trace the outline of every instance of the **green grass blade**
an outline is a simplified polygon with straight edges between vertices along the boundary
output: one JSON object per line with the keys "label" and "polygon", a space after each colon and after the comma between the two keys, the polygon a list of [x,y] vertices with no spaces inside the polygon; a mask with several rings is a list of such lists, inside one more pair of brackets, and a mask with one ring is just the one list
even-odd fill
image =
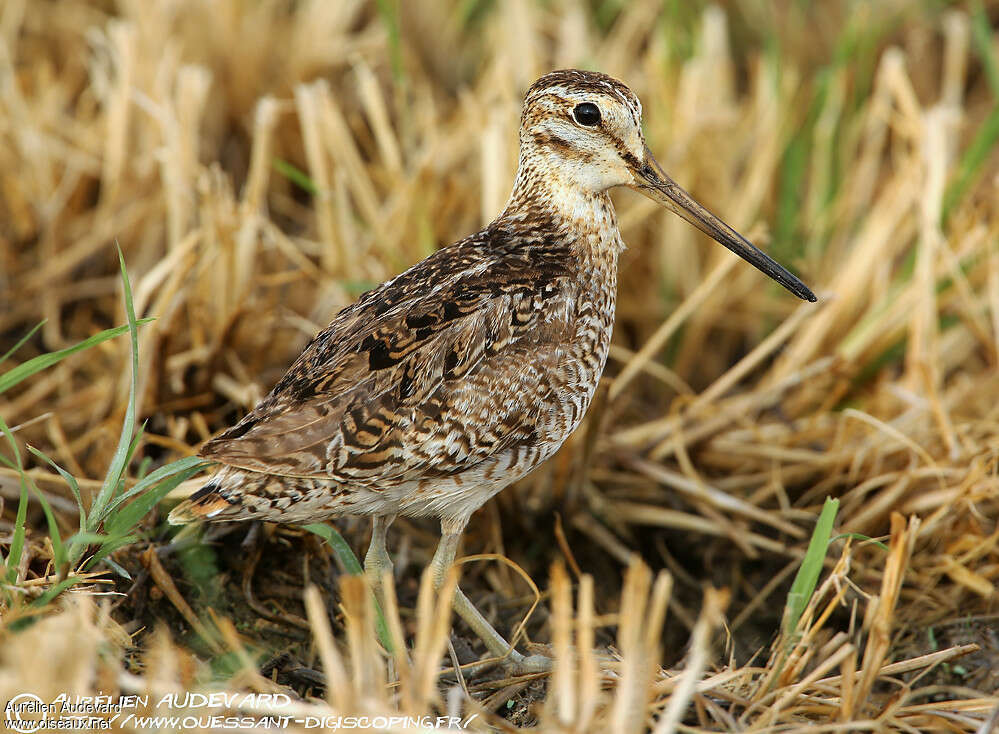
{"label": "green grass blade", "polygon": [[963,153],[957,167],[957,171],[945,194],[942,209],[942,219],[945,223],[954,206],[959,202],[975,180],[990,157],[992,151],[999,140],[999,62],[992,43],[992,32],[987,15],[981,3],[976,1],[972,15],[972,44],[982,64],[993,98],[993,108],[977,130],[973,139]]}
{"label": "green grass blade", "polygon": [[102,560],[106,564],[116,573],[127,581],[131,581],[134,579],[125,568],[109,557],[107,557]]}
{"label": "green grass blade", "polygon": [[[5,560],[6,568],[6,580],[8,584],[14,584],[17,579],[17,571],[22,555],[25,536],[26,515],[29,498],[26,484],[22,479],[20,483],[20,494],[18,507],[15,519],[9,552]],[[0,460],[4,463],[16,468],[20,468],[20,460],[15,446],[15,456],[17,456],[17,464],[6,459],[6,457],[0,456]]]}
{"label": "green grass blade", "polygon": [[143,421],[142,425],[136,430],[129,445],[127,453],[126,467],[131,460],[137,450],[145,431],[148,421]]}
{"label": "green grass blade", "polygon": [[962,155],[953,181],[946,190],[942,209],[942,217],[945,222],[953,208],[964,196],[988,159],[999,138],[999,103],[997,103],[975,133],[974,137]]}
{"label": "green grass blade", "polygon": [[276,157],[273,160],[273,165],[276,171],[309,194],[315,196],[318,192],[318,187],[308,174],[303,171],[289,162]]}
{"label": "green grass blade", "polygon": [[84,547],[91,545],[99,545],[105,542],[110,537],[105,533],[94,533],[85,531],[81,531],[74,534],[66,540],[66,545],[72,547],[81,545]]}
{"label": "green grass blade", "polygon": [[315,523],[302,526],[307,530],[323,538],[330,546],[341,562],[347,573],[354,575],[363,575],[364,571],[360,563],[347,542],[337,530],[331,526],[320,523]]}
{"label": "green grass blade", "polygon": [[784,630],[788,638],[792,635],[816,587],[830,543],[832,529],[839,506],[839,500],[827,498],[822,509],[809,543],[805,556],[788,593]]}
{"label": "green grass blade", "polygon": [[42,609],[60,594],[67,589],[82,581],[77,578],[71,577],[63,579],[52,586],[36,599],[31,602],[31,606],[37,608]]}
{"label": "green grass blade", "polygon": [[403,61],[399,17],[399,0],[377,0],[376,4],[378,11],[387,33],[390,52],[390,62],[394,79],[397,84],[405,85],[406,79],[405,69]]}
{"label": "green grass blade", "polygon": [[[17,366],[0,376],[0,393],[4,392],[25,379],[55,364],[71,355],[123,334],[130,329],[132,325],[124,325],[102,331],[74,345],[58,351],[37,356]],[[138,326],[150,322],[152,319],[146,318],[137,322]]]}
{"label": "green grass blade", "polygon": [[113,500],[106,509],[106,514],[110,515],[123,503],[135,496],[149,489],[159,482],[175,475],[180,472],[184,472],[190,469],[196,468],[184,478],[189,478],[211,464],[200,457],[185,457],[158,468],[138,482],[130,489]]}
{"label": "green grass blade", "polygon": [[46,322],[46,320],[42,320],[28,332],[10,349],[0,358],[0,364],[5,361],[31,338]]}
{"label": "green grass blade", "polygon": [[109,534],[101,533],[78,532],[66,540],[66,544],[72,554],[77,548],[81,553],[92,546],[98,546],[97,552],[100,557],[88,558],[84,566],[88,568],[98,561],[103,561],[117,573],[127,580],[132,580],[131,575],[117,563],[108,557],[111,552],[139,539],[137,535],[127,535],[116,538],[112,544]]}
{"label": "green grass blade", "polygon": [[53,552],[53,562],[58,578],[63,578],[68,570],[67,554],[61,536],[55,516],[48,501],[38,487],[29,478],[29,486],[34,492],[42,507],[48,526]]}
{"label": "green grass blade", "polygon": [[[307,530],[317,535],[325,540],[340,560],[347,573],[354,575],[363,575],[363,568],[347,542],[337,530],[329,525],[318,523],[302,526]],[[377,598],[374,601],[376,631],[380,642],[385,649],[391,653],[394,648],[384,615]]]}
{"label": "green grass blade", "polygon": [[55,516],[48,501],[31,478],[25,472],[22,465],[16,442],[6,422],[0,416],[0,429],[15,453],[16,459],[16,467],[22,488],[29,487],[36,495],[42,507],[49,528],[50,538],[53,550],[53,563],[57,573],[61,576],[66,572],[68,567],[65,549],[63,545],[61,536]]}
{"label": "green grass blade", "polygon": [[[124,467],[127,468],[130,464],[136,452],[144,434],[147,421],[145,421],[135,432],[128,447],[124,461]],[[109,503],[102,508],[102,515],[105,519],[110,516],[111,510],[115,503],[122,495],[125,483],[125,471],[123,470],[122,474],[114,491],[110,493],[111,499]]]}
{"label": "green grass blade", "polygon": [[50,457],[28,445],[28,449],[33,455],[49,464],[56,472],[60,474],[71,490],[77,503],[80,521],[79,526],[81,530],[86,527],[86,520],[87,514],[82,501],[82,496],[76,479],[57,464]]}
{"label": "green grass blade", "polygon": [[[152,457],[146,456],[140,461],[140,465],[136,471],[136,477],[139,481],[147,475],[153,463]],[[145,425],[144,423],[142,430],[145,431]]]}
{"label": "green grass blade", "polygon": [[993,31],[989,19],[982,2],[976,0],[973,5],[971,30],[973,45],[982,63],[989,86],[994,96],[999,98],[999,62],[993,46]]}
{"label": "green grass blade", "polygon": [[105,541],[95,554],[90,558],[83,565],[84,570],[89,570],[112,553],[123,547],[138,541],[140,537],[136,534],[129,534],[116,537]]}
{"label": "green grass blade", "polygon": [[123,477],[130,455],[135,424],[136,399],[138,364],[138,347],[137,324],[134,312],[130,283],[121,249],[117,247],[123,286],[131,349],[131,375],[128,404],[124,423],[121,430],[118,445],[103,484],[91,506],[87,529],[93,531],[98,529],[105,516],[105,509],[116,493]]}
{"label": "green grass blade", "polygon": [[20,496],[18,510],[15,523],[10,552],[8,556],[7,579],[9,583],[13,583],[16,579],[17,566],[21,556],[25,534],[26,515],[28,500],[27,480],[23,467],[17,444],[5,422],[0,416],[0,427],[11,448],[14,457],[13,461],[1,455],[0,460],[9,467],[17,471],[20,485]]}
{"label": "green grass blade", "polygon": [[834,542],[843,539],[852,539],[864,542],[869,542],[887,553],[890,549],[889,546],[883,542],[874,540],[869,536],[859,533],[842,533],[832,538],[830,542]]}
{"label": "green grass blade", "polygon": [[182,482],[200,472],[203,468],[203,462],[199,462],[194,465],[189,465],[185,468],[160,481],[154,486],[123,507],[105,522],[104,527],[109,536],[114,537],[132,532],[146,514],[171,491]]}

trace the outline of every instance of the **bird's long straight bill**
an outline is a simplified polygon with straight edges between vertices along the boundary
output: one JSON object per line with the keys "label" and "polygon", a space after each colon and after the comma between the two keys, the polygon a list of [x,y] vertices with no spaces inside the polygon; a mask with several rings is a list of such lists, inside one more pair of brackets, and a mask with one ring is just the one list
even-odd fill
{"label": "bird's long straight bill", "polygon": [[646,150],[644,165],[635,171],[636,182],[634,187],[649,198],[664,205],[706,234],[775,280],[793,294],[804,300],[815,302],[817,298],[804,283],[701,205],[663,171],[650,152]]}

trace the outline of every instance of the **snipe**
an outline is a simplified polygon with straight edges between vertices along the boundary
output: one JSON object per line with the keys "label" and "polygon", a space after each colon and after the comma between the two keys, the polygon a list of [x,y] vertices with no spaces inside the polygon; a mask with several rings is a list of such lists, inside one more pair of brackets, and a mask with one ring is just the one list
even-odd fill
{"label": "snipe", "polygon": [[[483,230],[438,251],[342,310],[312,341],[272,391],[246,418],[205,445],[200,455],[223,465],[219,473],[169,515],[170,522],[248,520],[306,523],[350,513],[373,516],[373,535],[364,566],[377,592],[390,560],[385,547],[386,530],[396,515],[440,517],[443,536],[431,565],[438,585],[453,562],[459,538],[471,514],[487,500],[552,455],[575,429],[588,407],[606,362],[614,319],[618,255],[624,247],[607,190],[627,185],[664,205],[802,298],[815,301],[809,288],[700,205],[662,171],[643,142],[640,101],[623,83],[600,73],[562,69],[542,76],[527,92],[521,121],[519,169],[506,209]],[[544,669],[547,659],[526,658],[510,647],[459,590],[453,606],[497,656],[505,656],[519,670]]]}

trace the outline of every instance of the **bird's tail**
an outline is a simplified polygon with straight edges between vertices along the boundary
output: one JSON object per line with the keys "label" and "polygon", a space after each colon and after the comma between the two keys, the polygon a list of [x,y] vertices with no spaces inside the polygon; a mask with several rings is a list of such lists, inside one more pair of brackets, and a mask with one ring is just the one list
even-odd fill
{"label": "bird's tail", "polygon": [[291,523],[308,523],[338,514],[337,499],[340,489],[337,483],[305,478],[294,478],[271,475],[225,466],[200,489],[173,509],[167,519],[170,524],[178,525],[201,520],[214,521],[264,520]]}
{"label": "bird's tail", "polygon": [[[223,482],[217,474],[200,489],[173,509],[167,517],[168,523],[178,525],[201,520],[228,519],[234,520],[250,518],[240,516],[241,503],[238,497],[231,492],[222,493]],[[220,474],[226,473],[224,469]]]}
{"label": "bird's tail", "polygon": [[287,491],[282,478],[229,466],[223,466],[204,486],[174,508],[167,517],[168,523],[177,525],[197,521],[233,521],[258,519],[267,520],[279,519],[274,511],[275,501]]}

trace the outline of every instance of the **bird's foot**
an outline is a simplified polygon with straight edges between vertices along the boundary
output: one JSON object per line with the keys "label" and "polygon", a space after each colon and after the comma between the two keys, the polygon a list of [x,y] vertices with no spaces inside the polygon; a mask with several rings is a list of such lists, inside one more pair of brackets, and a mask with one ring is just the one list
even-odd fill
{"label": "bird's foot", "polygon": [[514,650],[500,657],[490,658],[477,665],[469,666],[463,666],[463,671],[466,676],[475,676],[492,669],[499,668],[507,678],[514,678],[522,676],[549,673],[553,667],[553,660],[547,656],[534,654],[526,656]]}
{"label": "bird's foot", "polygon": [[515,676],[546,673],[551,672],[553,668],[553,659],[546,656],[534,654],[526,656],[515,652],[516,657],[510,656],[504,662],[504,666],[510,674]]}

